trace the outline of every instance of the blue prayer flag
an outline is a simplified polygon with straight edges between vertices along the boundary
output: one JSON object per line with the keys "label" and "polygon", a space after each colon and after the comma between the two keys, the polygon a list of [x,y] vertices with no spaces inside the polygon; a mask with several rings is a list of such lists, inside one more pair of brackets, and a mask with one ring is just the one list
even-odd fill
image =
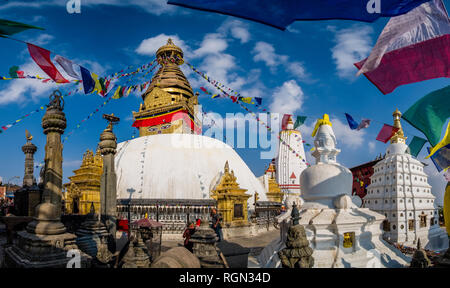
{"label": "blue prayer flag", "polygon": [[[450,167],[450,144],[449,144],[436,151],[430,158],[436,167],[439,172],[449,167]],[[428,152],[430,155],[430,147],[427,147]]]}
{"label": "blue prayer flag", "polygon": [[357,122],[352,118],[352,116],[346,113],[345,114],[345,115],[347,119],[349,126],[352,130],[355,130],[359,126]]}
{"label": "blue prayer flag", "polygon": [[200,10],[209,11],[242,18],[269,25],[282,30],[297,20],[319,20],[340,19],[372,22],[376,20],[380,17],[389,17],[401,15],[430,0],[330,0],[244,0],[170,0],[166,3]]}
{"label": "blue prayer flag", "polygon": [[257,105],[261,105],[262,103],[262,98],[258,97],[257,97],[252,98],[255,100]]}
{"label": "blue prayer flag", "polygon": [[88,94],[92,92],[94,88],[95,84],[95,83],[92,77],[91,78],[91,73],[85,68],[81,66],[80,65],[80,70],[81,72],[84,90],[85,94]]}

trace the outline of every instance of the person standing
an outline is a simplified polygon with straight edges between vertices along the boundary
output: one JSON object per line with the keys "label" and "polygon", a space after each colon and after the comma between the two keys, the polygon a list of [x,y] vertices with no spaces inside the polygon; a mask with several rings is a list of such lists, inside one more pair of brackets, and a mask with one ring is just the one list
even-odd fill
{"label": "person standing", "polygon": [[223,240],[222,230],[222,226],[221,224],[222,218],[215,208],[212,208],[211,213],[212,228],[213,228],[218,238],[218,240],[219,242]]}
{"label": "person standing", "polygon": [[184,247],[190,251],[192,254],[193,250],[193,244],[190,240],[191,236],[195,233],[196,230],[195,225],[192,221],[187,228],[185,230],[183,234],[183,238],[185,238],[184,243]]}

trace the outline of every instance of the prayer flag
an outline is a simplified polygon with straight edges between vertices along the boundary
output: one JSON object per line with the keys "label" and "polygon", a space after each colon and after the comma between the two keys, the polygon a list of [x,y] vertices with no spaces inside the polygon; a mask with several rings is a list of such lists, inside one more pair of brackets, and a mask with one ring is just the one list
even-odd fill
{"label": "prayer flag", "polygon": [[250,104],[254,104],[254,102],[252,102],[252,97],[239,97],[239,101],[240,100],[245,103]]}
{"label": "prayer flag", "polygon": [[91,73],[91,76],[94,81],[94,88],[92,92],[97,92],[95,93],[100,94],[102,91],[102,87],[99,81],[98,76],[97,74],[93,73]]}
{"label": "prayer flag", "polygon": [[357,122],[352,118],[352,116],[346,113],[345,114],[349,127],[353,130],[354,130],[359,126]]}
{"label": "prayer flag", "polygon": [[304,124],[304,123],[307,118],[306,116],[297,116],[297,117],[296,121],[294,125],[294,129],[295,129],[303,124]]}
{"label": "prayer flag", "polygon": [[57,69],[52,62],[50,58],[50,51],[47,50],[29,43],[27,43],[28,49],[31,57],[38,66],[53,80],[58,83],[69,83],[69,81],[63,77]]}
{"label": "prayer flag", "polygon": [[26,24],[8,20],[0,19],[0,35],[12,35],[30,29],[35,29],[46,30],[44,29],[39,27]]}
{"label": "prayer flag", "polygon": [[391,139],[394,134],[400,129],[395,127],[385,124],[384,125],[380,131],[376,139],[377,140],[382,142],[385,143],[390,139]]}
{"label": "prayer flag", "polygon": [[91,93],[94,89],[95,85],[95,83],[91,76],[91,73],[85,68],[81,66],[80,67],[80,68],[83,84],[84,89],[84,93],[87,94]]}
{"label": "prayer flag", "polygon": [[415,136],[414,136],[408,147],[412,156],[417,157],[417,156],[420,152],[422,148],[427,141],[428,140]]}
{"label": "prayer flag", "polygon": [[391,18],[380,35],[374,48],[368,58],[354,65],[359,69],[357,75],[363,74],[384,94],[388,94],[401,85],[442,77],[450,77],[450,30],[449,19],[444,6],[441,0],[433,0],[419,6],[406,14]]}
{"label": "prayer flag", "polygon": [[254,97],[254,101],[255,100],[257,105],[261,105],[262,103],[262,98],[260,97]]}
{"label": "prayer flag", "polygon": [[[432,161],[436,167],[439,172],[450,167],[450,145],[447,145],[438,150],[430,157]],[[432,153],[429,147],[427,147],[428,153]]]}
{"label": "prayer flag", "polygon": [[229,15],[269,25],[282,30],[297,20],[318,20],[341,19],[369,22],[373,22],[380,17],[389,17],[403,14],[423,3],[430,0],[386,0],[380,1],[368,0],[364,1],[360,0],[328,0],[301,1],[297,0],[248,0],[244,1],[240,0],[170,0],[166,3],[190,8],[214,12],[222,14]]}
{"label": "prayer flag", "polygon": [[120,97],[121,86],[119,86],[116,90],[112,98],[113,99],[119,99]]}
{"label": "prayer flag", "polygon": [[282,119],[282,130],[286,130],[287,128],[288,123],[290,118],[292,115],[288,114],[284,114],[283,118]]}
{"label": "prayer flag", "polygon": [[81,78],[79,74],[75,72],[73,67],[73,63],[72,61],[61,56],[60,55],[56,55],[54,59],[63,69],[68,75],[78,80],[82,79]]}
{"label": "prayer flag", "polygon": [[10,77],[13,78],[18,78],[18,76],[17,72],[19,69],[19,67],[17,66],[12,66],[11,68],[10,66],[9,73]]}
{"label": "prayer flag", "polygon": [[450,85],[446,87],[428,94],[412,105],[402,116],[403,119],[420,131],[425,135],[429,142],[433,147],[437,145],[440,139],[443,126],[450,116]]}
{"label": "prayer flag", "polygon": [[428,158],[434,154],[437,150],[441,149],[441,148],[450,144],[450,121],[449,121],[445,134],[442,140],[436,145],[432,148],[430,154],[425,158]]}
{"label": "prayer flag", "polygon": [[358,131],[362,129],[368,128],[370,124],[371,120],[370,119],[366,119],[364,117],[356,129]]}

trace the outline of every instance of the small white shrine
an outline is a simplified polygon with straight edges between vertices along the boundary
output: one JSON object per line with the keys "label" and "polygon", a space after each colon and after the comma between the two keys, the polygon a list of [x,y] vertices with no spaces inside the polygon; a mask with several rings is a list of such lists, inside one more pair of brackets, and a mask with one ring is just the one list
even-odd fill
{"label": "small white shrine", "polygon": [[[305,169],[301,175],[300,180],[302,187],[302,196],[304,203],[300,208],[300,219],[299,224],[304,226],[310,245],[313,250],[314,267],[328,268],[349,267],[369,268],[374,267],[402,267],[408,265],[410,260],[394,247],[383,240],[381,227],[385,216],[365,208],[360,208],[352,202],[351,194],[352,184],[352,175],[349,169],[336,162],[336,157],[340,151],[336,146],[336,140],[329,117],[325,114],[322,119],[318,120],[313,133],[315,150],[312,154],[316,159],[316,164]],[[281,236],[264,249],[258,258],[260,267],[281,267],[277,252],[285,247]]]}

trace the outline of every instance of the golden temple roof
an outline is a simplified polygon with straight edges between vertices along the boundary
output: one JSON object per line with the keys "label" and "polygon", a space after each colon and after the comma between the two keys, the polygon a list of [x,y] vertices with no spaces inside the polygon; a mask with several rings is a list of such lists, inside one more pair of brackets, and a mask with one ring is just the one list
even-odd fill
{"label": "golden temple roof", "polygon": [[169,38],[167,44],[159,48],[156,53],[157,59],[158,62],[161,66],[153,78],[147,90],[142,96],[144,101],[147,94],[148,94],[156,87],[157,87],[171,94],[176,95],[182,94],[184,97],[188,98],[193,97],[193,91],[187,79],[179,67],[183,62],[183,52],[181,48],[173,44],[172,40]]}
{"label": "golden temple roof", "polygon": [[405,137],[401,124],[400,120],[401,120],[402,113],[396,108],[392,115],[393,115],[394,123],[393,127],[398,128],[400,129],[391,137],[390,142],[393,143],[405,143],[407,137]]}

